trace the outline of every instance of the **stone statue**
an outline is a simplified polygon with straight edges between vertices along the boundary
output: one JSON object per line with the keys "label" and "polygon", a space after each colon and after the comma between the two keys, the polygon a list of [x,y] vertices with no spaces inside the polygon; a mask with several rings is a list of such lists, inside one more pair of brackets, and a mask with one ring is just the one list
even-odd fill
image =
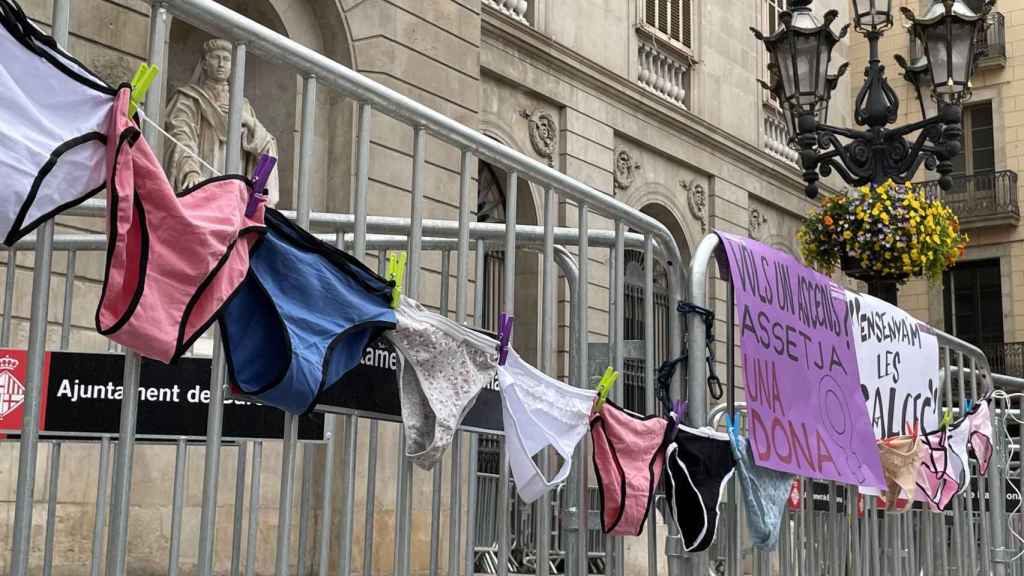
{"label": "stone statue", "polygon": [[[166,145],[165,168],[172,186],[179,192],[215,175],[196,158],[196,154],[220,172],[225,172],[227,131],[229,106],[229,81],[231,73],[232,58],[230,41],[211,39],[203,44],[203,56],[197,64],[189,83],[176,89],[166,112],[166,129],[181,145],[170,142]],[[248,100],[244,100],[242,115],[242,170],[244,174],[251,174],[260,155],[265,153],[277,157],[278,153],[276,140],[260,122]],[[267,183],[268,205],[275,205],[280,196],[276,169]]]}

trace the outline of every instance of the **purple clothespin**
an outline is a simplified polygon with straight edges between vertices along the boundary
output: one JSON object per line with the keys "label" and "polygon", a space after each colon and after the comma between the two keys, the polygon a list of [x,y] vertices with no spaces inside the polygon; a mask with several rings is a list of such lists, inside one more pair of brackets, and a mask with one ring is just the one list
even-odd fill
{"label": "purple clothespin", "polygon": [[498,333],[499,339],[499,344],[498,348],[499,356],[499,365],[505,365],[508,352],[508,348],[512,330],[513,322],[513,317],[505,313],[501,313],[498,320],[499,329]]}
{"label": "purple clothespin", "polygon": [[673,411],[677,416],[680,420],[684,418],[686,413],[687,405],[687,401],[679,400],[678,399],[673,402]]}
{"label": "purple clothespin", "polygon": [[267,196],[264,193],[267,182],[277,162],[277,158],[263,153],[259,158],[252,174],[252,187],[246,209],[245,213],[246,217],[253,217],[259,203],[266,200]]}

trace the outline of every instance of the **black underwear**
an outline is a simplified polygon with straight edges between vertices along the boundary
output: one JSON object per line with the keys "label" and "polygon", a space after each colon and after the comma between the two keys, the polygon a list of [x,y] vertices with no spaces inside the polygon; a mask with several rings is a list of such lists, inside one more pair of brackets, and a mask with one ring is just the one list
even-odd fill
{"label": "black underwear", "polygon": [[733,473],[735,465],[728,436],[706,428],[697,429],[679,425],[666,451],[666,496],[671,514],[681,534],[684,550],[688,552],[698,552],[706,550],[714,541],[717,532],[719,512],[718,508],[726,485]]}

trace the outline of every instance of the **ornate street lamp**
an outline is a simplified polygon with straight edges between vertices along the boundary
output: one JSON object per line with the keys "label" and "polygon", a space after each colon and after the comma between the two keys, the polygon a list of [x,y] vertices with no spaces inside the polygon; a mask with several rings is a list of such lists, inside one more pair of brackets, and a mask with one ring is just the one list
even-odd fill
{"label": "ornate street lamp", "polygon": [[[902,127],[889,128],[897,120],[900,101],[887,81],[878,48],[881,37],[893,24],[891,0],[853,0],[853,22],[856,30],[868,39],[870,52],[865,81],[855,101],[854,118],[861,130],[827,125],[828,103],[846,64],[835,74],[828,74],[832,48],[846,33],[850,25],[843,26],[837,34],[831,27],[839,12],[830,9],[820,21],[811,11],[812,0],[789,0],[788,10],[780,14],[781,27],[769,37],[752,28],[756,37],[763,41],[770,56],[771,83],[764,86],[779,99],[794,134],[789,145],[799,152],[808,197],[817,197],[819,179],[835,171],[851,186],[878,184],[890,179],[899,182],[910,181],[922,164],[940,173],[940,185],[945,191],[951,188],[952,159],[961,152],[961,106],[970,96],[977,48],[976,41],[995,0],[986,0],[980,14],[974,12],[960,0],[935,0],[923,17],[917,18],[908,8],[901,9],[910,24],[911,33],[923,43],[925,57],[911,64],[897,57],[909,77],[913,77],[925,111],[920,79],[931,77],[931,96],[939,107],[936,115]],[[907,138],[917,132],[912,141]]]}

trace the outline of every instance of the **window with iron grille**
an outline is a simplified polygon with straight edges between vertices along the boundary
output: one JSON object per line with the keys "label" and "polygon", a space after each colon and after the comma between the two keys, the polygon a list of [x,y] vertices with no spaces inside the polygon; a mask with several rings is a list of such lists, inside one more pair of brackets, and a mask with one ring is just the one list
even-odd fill
{"label": "window with iron grille", "polygon": [[662,36],[689,49],[693,48],[692,7],[692,0],[646,0],[645,23],[649,28],[657,32]]}
{"label": "window with iron grille", "polygon": [[[623,340],[644,341],[646,335],[644,282],[645,260],[643,252],[628,250],[625,255],[625,290],[623,306],[624,324]],[[656,266],[654,274],[654,346],[656,366],[668,359],[670,303],[667,273],[661,266]],[[623,408],[646,415],[654,410],[654,406],[647,406],[647,397],[645,383],[645,358],[626,358],[624,362],[623,385]]]}

